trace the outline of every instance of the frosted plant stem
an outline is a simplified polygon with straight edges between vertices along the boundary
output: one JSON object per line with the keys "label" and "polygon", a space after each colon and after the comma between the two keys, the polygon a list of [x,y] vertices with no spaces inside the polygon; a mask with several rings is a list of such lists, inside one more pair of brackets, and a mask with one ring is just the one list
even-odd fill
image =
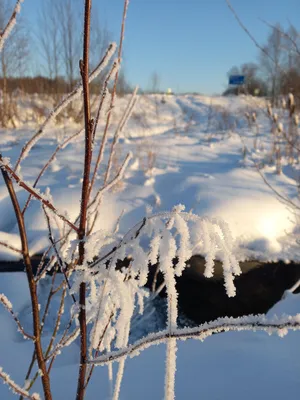
{"label": "frosted plant stem", "polygon": [[[46,128],[69,104],[76,99],[80,97],[84,90],[83,84],[79,84],[70,94],[61,101],[57,106],[48,116],[42,125],[37,131],[34,135],[24,146],[19,157],[15,166],[15,172],[19,169],[21,163],[28,155],[30,151],[44,133]],[[96,78],[107,65],[112,56],[115,51],[116,47],[115,43],[111,43],[106,53],[101,61],[91,74],[88,77],[88,82],[90,82]]]}
{"label": "frosted plant stem", "polygon": [[30,394],[26,389],[21,387],[11,379],[9,375],[3,371],[3,370],[0,366],[0,377],[3,381],[6,384],[10,387],[13,392],[14,393],[23,396],[23,398],[26,398],[32,400],[41,400],[40,395],[36,393]]}
{"label": "frosted plant stem", "polygon": [[265,315],[252,315],[235,318],[220,318],[212,322],[206,323],[194,328],[188,328],[176,329],[170,334],[169,330],[165,330],[154,334],[150,334],[142,339],[127,347],[104,355],[89,361],[90,364],[104,365],[112,362],[116,362],[126,356],[134,357],[139,355],[144,350],[154,345],[165,343],[172,338],[183,341],[187,339],[194,338],[203,341],[213,334],[232,331],[262,331],[270,334],[276,334],[283,338],[288,332],[288,330],[300,331],[300,313],[295,316],[285,316],[279,319],[275,318],[269,321]]}
{"label": "frosted plant stem", "polygon": [[24,0],[17,0],[16,4],[9,20],[3,31],[0,34],[0,53],[2,52],[5,42],[11,33],[16,23],[16,19],[21,10],[21,4],[22,4]]}
{"label": "frosted plant stem", "polygon": [[176,362],[176,357],[177,347],[176,338],[171,338],[167,340],[167,346],[166,344],[167,349],[166,360],[165,384],[165,400],[174,400],[175,398],[175,384]]}
{"label": "frosted plant stem", "polygon": [[[78,249],[79,256],[78,261],[78,266],[83,265],[85,257],[85,243],[87,219],[87,214],[89,199],[90,171],[91,171],[93,135],[93,121],[91,118],[90,95],[89,80],[89,61],[90,39],[91,9],[92,4],[91,0],[85,0],[84,15],[83,57],[80,63],[80,70],[82,81],[84,109],[85,133],[85,147],[84,166],[81,199],[80,220],[79,225],[78,238],[79,242]],[[76,400],[83,400],[85,396],[85,383],[87,366],[86,362],[87,358],[87,332],[86,309],[86,282],[81,282],[79,290],[79,303],[80,307],[79,314],[80,338],[80,361],[78,377]]]}
{"label": "frosted plant stem", "polygon": [[112,363],[109,363],[108,366],[108,371],[109,387],[109,398],[111,399],[113,395],[113,368]]}
{"label": "frosted plant stem", "polygon": [[113,396],[112,395],[112,400],[118,400],[119,398],[121,385],[123,378],[125,365],[126,357],[123,357],[119,362],[118,370],[117,374],[116,379]]}
{"label": "frosted plant stem", "polygon": [[[53,153],[52,155],[41,170],[33,185],[34,189],[37,185],[40,179],[55,158],[58,152],[62,149],[70,142],[76,137],[80,135],[80,134],[84,132],[84,129],[81,129],[81,130],[77,132],[65,140],[62,144],[58,145],[56,149]],[[25,212],[29,205],[32,198],[32,197],[31,193],[28,197],[28,198],[22,211],[23,216]]]}

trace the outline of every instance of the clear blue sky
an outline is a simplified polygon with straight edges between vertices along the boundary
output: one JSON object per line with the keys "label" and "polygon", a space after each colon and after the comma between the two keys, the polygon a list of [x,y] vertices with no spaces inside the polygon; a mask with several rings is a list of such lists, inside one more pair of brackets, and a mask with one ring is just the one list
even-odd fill
{"label": "clear blue sky", "polygon": [[[149,87],[151,74],[156,71],[160,78],[160,88],[163,90],[169,87],[176,91],[195,91],[209,94],[222,92],[226,86],[227,82],[226,72],[234,65],[238,65],[244,62],[257,60],[258,51],[245,33],[238,25],[228,8],[224,0],[131,0],[129,6],[124,47],[124,65],[127,77],[132,85],[137,84],[145,88]],[[284,26],[288,26],[288,20],[300,29],[300,0],[231,0],[232,4],[240,17],[260,43],[264,43],[269,29],[261,22],[260,18],[264,19],[271,23],[279,22]],[[106,24],[111,32],[114,40],[118,40],[120,23],[123,6],[123,0],[93,0],[100,13],[100,20]],[[43,0],[25,0],[23,7],[24,14],[34,27],[36,21],[37,9]]]}

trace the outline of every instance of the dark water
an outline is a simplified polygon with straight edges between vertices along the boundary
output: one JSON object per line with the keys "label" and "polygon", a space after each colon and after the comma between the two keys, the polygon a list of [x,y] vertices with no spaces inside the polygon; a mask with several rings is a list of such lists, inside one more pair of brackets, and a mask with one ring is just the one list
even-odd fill
{"label": "dark water", "polygon": [[[208,279],[203,276],[204,268],[204,259],[200,256],[194,256],[190,261],[192,267],[186,268],[181,278],[177,278],[178,303],[182,314],[197,324],[213,320],[222,317],[229,316],[236,317],[244,315],[265,313],[276,303],[281,299],[285,291],[293,286],[300,278],[300,264],[293,263],[287,264],[283,262],[269,263],[264,263],[256,261],[250,261],[239,263],[243,272],[241,276],[235,278],[236,296],[232,298],[227,297],[221,270],[221,263],[217,262],[215,267],[216,277]],[[16,262],[0,262],[0,272],[17,272],[24,271],[24,266],[22,261]],[[32,256],[32,264],[35,272],[39,264],[40,256]],[[150,277],[147,286],[152,288],[153,271],[157,268],[154,266],[150,268]],[[157,280],[157,287],[162,281],[163,277],[160,275]],[[163,290],[160,294],[163,298],[166,294]]]}

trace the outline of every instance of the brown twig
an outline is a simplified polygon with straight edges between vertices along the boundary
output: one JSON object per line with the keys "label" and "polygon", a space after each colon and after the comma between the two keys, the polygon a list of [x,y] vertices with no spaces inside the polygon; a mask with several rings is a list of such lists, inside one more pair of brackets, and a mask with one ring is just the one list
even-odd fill
{"label": "brown twig", "polygon": [[[82,128],[81,130],[77,132],[68,138],[62,143],[58,145],[56,149],[52,155],[41,170],[32,187],[35,188],[37,185],[40,179],[55,158],[58,152],[62,149],[70,142],[76,137],[80,135],[84,131]],[[28,207],[32,197],[31,193],[28,198],[22,211],[23,216],[25,212]]]}
{"label": "brown twig", "polygon": [[66,223],[74,230],[78,233],[78,228],[72,223],[63,215],[58,212],[58,211],[49,200],[47,200],[44,198],[35,190],[23,181],[12,169],[9,165],[3,162],[3,159],[1,153],[0,156],[0,167],[2,171],[5,171],[5,173],[10,175],[18,185],[24,189],[32,196],[38,200],[44,205],[51,210],[61,219]]}
{"label": "brown twig", "polygon": [[23,216],[22,215],[19,203],[14,189],[12,181],[7,171],[1,167],[1,171],[10,196],[15,213],[18,225],[22,247],[23,259],[25,265],[30,294],[33,320],[33,330],[35,341],[34,341],[37,360],[38,365],[42,375],[42,381],[45,400],[52,400],[49,375],[48,375],[44,358],[42,347],[40,329],[40,325],[39,304],[37,294],[37,289],[32,268],[28,245],[26,230]]}
{"label": "brown twig", "polygon": [[[48,235],[50,243],[51,243],[56,255],[57,261],[61,271],[63,274],[67,285],[69,289],[70,290],[71,290],[71,286],[67,275],[67,266],[62,259],[56,246],[52,232],[52,230],[49,216],[45,208],[46,207],[43,207],[44,213],[46,218],[48,230]],[[74,294],[71,294],[72,299],[74,303],[75,304],[76,304],[76,300]]]}
{"label": "brown twig", "polygon": [[[125,25],[127,12],[129,1],[130,0],[124,0],[124,4],[121,29],[118,53],[118,59],[119,65],[121,62],[123,44],[125,29]],[[111,100],[110,109],[108,113],[105,127],[104,132],[105,134],[108,130],[110,125],[111,114],[114,104],[117,88],[118,79],[119,75],[119,71],[117,71],[111,96]],[[114,137],[110,151],[110,155],[108,165],[106,171],[104,181],[105,185],[107,181],[109,176],[111,161],[112,163],[112,157],[114,152],[114,148],[116,144],[116,138]]]}
{"label": "brown twig", "polygon": [[[49,123],[67,107],[73,100],[77,98],[82,94],[83,90],[82,84],[79,84],[74,90],[63,99],[47,117],[42,125],[28,142],[24,146],[18,159],[14,169],[15,171],[19,168],[20,164],[25,158],[35,143],[37,142],[44,132]],[[109,47],[107,52],[103,58],[97,66],[91,73],[88,78],[89,83],[96,78],[107,64],[107,63],[112,56],[115,50],[115,43],[109,45]]]}
{"label": "brown twig", "polygon": [[[116,69],[117,65],[118,64],[114,63],[106,78],[104,82],[104,86],[96,117],[93,132],[93,142],[96,134],[96,131],[101,111],[103,107],[105,98],[107,95],[107,87],[110,80],[113,75],[113,73]],[[102,161],[106,144],[107,142],[108,129],[105,129],[103,133],[102,139],[95,165],[91,180],[90,188],[90,192],[92,191],[100,164]],[[108,112],[110,113],[110,109]]]}
{"label": "brown twig", "polygon": [[[82,189],[80,219],[78,235],[79,243],[78,252],[79,250],[79,257],[78,264],[82,265],[84,262],[85,251],[84,240],[86,233],[87,217],[87,213],[89,198],[90,186],[90,174],[92,158],[93,132],[93,121],[91,118],[90,101],[89,82],[88,78],[89,74],[89,56],[90,34],[91,6],[91,0],[85,0],[84,21],[83,57],[80,63],[80,71],[82,79],[84,107],[85,133],[85,152],[84,169]],[[79,303],[80,307],[79,314],[80,336],[80,362],[78,380],[76,399],[83,400],[85,392],[85,380],[87,364],[87,337],[86,314],[85,305],[86,307],[86,282],[81,282],[79,292]]]}
{"label": "brown twig", "polygon": [[2,294],[0,294],[0,303],[2,303],[6,310],[9,312],[16,323],[19,330],[23,335],[25,337],[28,339],[34,340],[34,337],[31,335],[25,332],[19,320],[13,310],[12,306],[6,297]]}
{"label": "brown twig", "polygon": [[21,2],[22,4],[23,0],[17,0],[13,11],[10,18],[5,27],[0,33],[0,52],[2,51],[4,44],[6,40],[10,34],[16,22],[17,15],[20,11],[21,7]]}
{"label": "brown twig", "polygon": [[5,242],[1,241],[0,240],[0,245],[9,249],[22,255],[22,250],[16,248],[12,246]]}

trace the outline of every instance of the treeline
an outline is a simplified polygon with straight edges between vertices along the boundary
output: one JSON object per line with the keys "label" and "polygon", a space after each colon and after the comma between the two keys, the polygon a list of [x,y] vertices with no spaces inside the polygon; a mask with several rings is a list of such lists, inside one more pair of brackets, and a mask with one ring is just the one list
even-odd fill
{"label": "treeline", "polygon": [[279,23],[273,26],[269,25],[270,31],[265,44],[262,45],[258,53],[258,63],[245,63],[240,66],[235,66],[230,69],[227,75],[245,75],[246,79],[246,83],[242,88],[230,87],[223,94],[229,94],[248,93],[252,95],[265,96],[269,96],[273,106],[283,94],[293,93],[296,98],[300,99],[300,31],[291,25],[286,31]]}
{"label": "treeline", "polygon": [[[4,85],[7,94],[14,95],[18,95],[18,93],[37,94],[44,94],[52,96],[60,95],[61,96],[68,93],[70,89],[75,87],[79,82],[79,80],[74,80],[73,82],[67,81],[64,77],[50,78],[42,76],[37,76],[35,77],[6,77],[6,79],[0,76],[0,88],[3,90]],[[132,89],[126,80],[122,72],[119,77],[117,88],[117,94],[122,95],[132,92]],[[102,78],[101,77],[90,83],[90,90],[92,94],[99,94],[100,92]]]}
{"label": "treeline", "polygon": [[[14,94],[21,92],[30,94],[34,93],[52,95],[54,104],[60,101],[61,95],[70,93],[81,79],[79,69],[79,61],[82,57],[82,30],[77,27],[82,26],[83,4],[81,0],[44,0],[39,2],[35,24],[29,24],[22,14],[18,17],[18,21],[9,38],[6,42],[0,56],[0,126],[8,126],[13,119],[17,108],[16,106],[17,98]],[[99,19],[100,14],[95,3],[91,24],[90,45],[91,49],[90,58],[90,70],[94,69],[102,58],[112,39],[109,30]],[[0,0],[0,32],[3,30],[12,13],[15,2],[11,0]],[[131,90],[123,71],[119,75],[117,93],[121,95]],[[110,65],[109,65],[91,85],[91,93],[100,93],[101,82],[105,77]]]}

